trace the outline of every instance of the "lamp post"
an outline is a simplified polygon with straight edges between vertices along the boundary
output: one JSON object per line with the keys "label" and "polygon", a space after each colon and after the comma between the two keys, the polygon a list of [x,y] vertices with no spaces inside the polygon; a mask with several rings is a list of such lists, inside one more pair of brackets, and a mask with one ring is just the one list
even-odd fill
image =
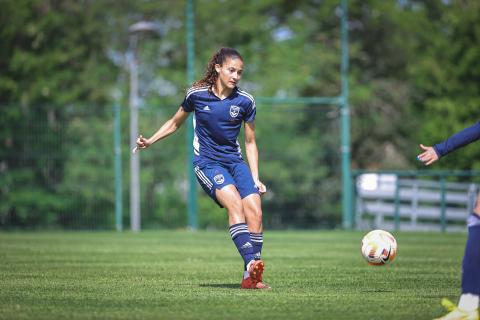
{"label": "lamp post", "polygon": [[[141,34],[148,33],[153,33],[160,34],[159,24],[147,21],[141,21],[133,24],[129,28],[129,48],[127,53],[128,61],[128,66],[130,73],[130,93],[129,97],[130,119],[130,150],[136,146],[136,140],[138,136],[138,109],[139,105],[138,90],[138,68],[137,45]],[[132,232],[139,232],[141,228],[140,191],[140,183],[139,172],[140,168],[139,157],[139,153],[130,155],[130,223]]]}

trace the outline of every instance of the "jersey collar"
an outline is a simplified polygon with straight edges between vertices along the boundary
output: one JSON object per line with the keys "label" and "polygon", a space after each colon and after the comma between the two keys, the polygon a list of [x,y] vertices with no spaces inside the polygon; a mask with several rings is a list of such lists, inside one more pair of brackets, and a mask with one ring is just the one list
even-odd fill
{"label": "jersey collar", "polygon": [[228,96],[223,99],[219,98],[215,93],[214,94],[213,87],[210,87],[208,91],[209,91],[209,93],[220,101],[222,101],[226,100],[230,98],[237,93],[238,89],[238,88],[236,85],[232,90],[232,91]]}

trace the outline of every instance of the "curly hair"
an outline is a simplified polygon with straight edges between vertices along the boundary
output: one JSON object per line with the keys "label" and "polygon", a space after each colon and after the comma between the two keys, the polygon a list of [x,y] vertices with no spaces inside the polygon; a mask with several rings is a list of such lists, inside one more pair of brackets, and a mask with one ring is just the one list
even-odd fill
{"label": "curly hair", "polygon": [[215,68],[216,64],[222,65],[228,58],[238,58],[243,61],[242,57],[238,51],[232,48],[222,47],[212,56],[209,62],[205,73],[202,79],[195,81],[192,86],[193,88],[202,87],[206,86],[210,88],[217,82],[218,74]]}

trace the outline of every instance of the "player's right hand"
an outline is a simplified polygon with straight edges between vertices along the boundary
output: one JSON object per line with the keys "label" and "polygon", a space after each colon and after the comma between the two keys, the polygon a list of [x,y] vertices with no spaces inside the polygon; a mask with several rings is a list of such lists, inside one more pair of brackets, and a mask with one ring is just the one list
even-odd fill
{"label": "player's right hand", "polygon": [[148,140],[141,135],[140,134],[136,141],[137,148],[140,149],[144,149],[148,148],[151,144]]}

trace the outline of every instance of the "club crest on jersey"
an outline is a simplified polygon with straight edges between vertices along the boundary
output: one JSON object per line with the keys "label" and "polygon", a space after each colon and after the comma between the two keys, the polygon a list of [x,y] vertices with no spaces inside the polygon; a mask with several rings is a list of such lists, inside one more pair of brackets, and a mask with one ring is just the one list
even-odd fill
{"label": "club crest on jersey", "polygon": [[214,176],[214,180],[216,184],[220,185],[221,184],[225,181],[223,174],[218,174]]}
{"label": "club crest on jersey", "polygon": [[235,105],[231,105],[230,110],[230,115],[232,118],[236,118],[239,114],[240,110],[240,107]]}

